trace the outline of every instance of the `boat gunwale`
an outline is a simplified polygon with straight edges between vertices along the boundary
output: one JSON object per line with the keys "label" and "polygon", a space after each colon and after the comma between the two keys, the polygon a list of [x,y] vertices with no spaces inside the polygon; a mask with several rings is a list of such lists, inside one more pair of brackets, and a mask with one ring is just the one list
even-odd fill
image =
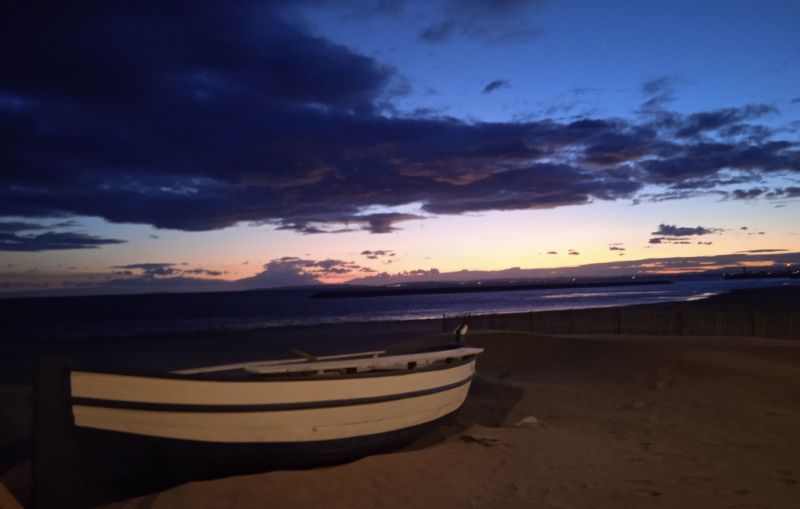
{"label": "boat gunwale", "polygon": [[[97,375],[119,376],[160,379],[180,381],[196,381],[240,383],[265,383],[289,381],[304,381],[313,382],[317,381],[351,379],[398,376],[405,376],[422,372],[443,370],[473,362],[480,354],[474,354],[455,359],[449,362],[443,361],[420,366],[405,370],[381,370],[352,373],[306,374],[301,375],[289,374],[255,374],[241,370],[233,372],[225,372],[228,376],[221,376],[217,373],[205,374],[182,375],[171,372],[148,373],[134,370],[112,370],[87,369],[76,366],[70,368],[71,373],[83,373]],[[234,373],[238,376],[232,377],[230,373]]]}

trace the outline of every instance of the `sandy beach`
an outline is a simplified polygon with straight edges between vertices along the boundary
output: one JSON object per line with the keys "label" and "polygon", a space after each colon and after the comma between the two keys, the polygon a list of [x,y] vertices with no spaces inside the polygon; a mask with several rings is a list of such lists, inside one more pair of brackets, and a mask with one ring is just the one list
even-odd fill
{"label": "sandy beach", "polygon": [[[364,458],[349,464],[304,471],[280,471],[185,484],[166,491],[104,506],[110,508],[315,507],[453,507],[636,508],[640,507],[739,508],[795,508],[800,493],[800,341],[745,337],[621,335],[549,335],[515,331],[482,330],[469,333],[469,344],[485,348],[471,392],[456,421],[398,452]],[[3,409],[0,419],[4,439],[23,436],[29,422],[25,413],[28,390],[23,382],[2,385]],[[2,474],[0,479],[24,504],[27,500],[27,463],[23,462]],[[407,323],[406,334],[433,332],[441,323]],[[360,334],[389,329],[391,324],[361,324]]]}
{"label": "sandy beach", "polygon": [[552,337],[513,333],[487,332],[474,335],[470,341],[487,349],[480,361],[480,374],[457,423],[401,452],[365,458],[350,464],[310,471],[278,472],[186,484],[161,493],[109,506],[118,508],[233,507],[349,507],[606,507],[789,508],[798,506],[800,470],[800,344],[776,340],[728,338]]}

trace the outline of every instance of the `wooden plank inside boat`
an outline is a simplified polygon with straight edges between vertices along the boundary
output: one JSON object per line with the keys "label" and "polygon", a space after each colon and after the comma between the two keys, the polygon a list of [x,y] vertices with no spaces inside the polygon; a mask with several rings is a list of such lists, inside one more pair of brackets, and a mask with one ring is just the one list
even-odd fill
{"label": "wooden plank inside boat", "polygon": [[271,365],[254,365],[243,368],[246,372],[265,375],[271,374],[306,373],[310,372],[319,373],[352,370],[359,372],[378,370],[390,370],[411,369],[428,365],[432,363],[465,358],[478,355],[484,349],[469,347],[464,347],[446,350],[413,354],[361,359],[351,359]]}
{"label": "wooden plank inside boat", "polygon": [[[263,366],[310,362],[304,357],[299,358],[285,359],[254,361],[240,363],[193,368],[173,371],[170,373],[183,375],[204,374],[213,373],[243,369],[252,366]],[[318,360],[325,360],[346,359],[368,357],[377,357],[386,353],[385,350],[372,351],[333,355],[315,357]]]}

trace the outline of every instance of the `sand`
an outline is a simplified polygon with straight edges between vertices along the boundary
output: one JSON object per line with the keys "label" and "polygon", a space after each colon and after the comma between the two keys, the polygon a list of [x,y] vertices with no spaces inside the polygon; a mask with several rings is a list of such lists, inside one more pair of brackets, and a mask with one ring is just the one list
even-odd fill
{"label": "sand", "polygon": [[324,507],[334,508],[409,507],[466,508],[476,507],[611,508],[667,507],[728,508],[797,508],[800,494],[800,342],[767,339],[598,336],[549,337],[522,333],[482,332],[471,336],[470,341],[487,349],[479,361],[479,375],[457,423],[439,430],[406,450],[365,458],[346,465],[307,471],[284,471],[185,484],[168,491],[109,506],[117,508]]}
{"label": "sand", "polygon": [[[422,438],[409,448],[389,454],[368,457],[349,464],[305,471],[281,471],[185,484],[167,491],[109,505],[107,509],[314,507],[346,508],[403,507],[471,508],[476,507],[609,508],[665,507],[708,508],[800,508],[800,341],[761,338],[726,337],[619,335],[548,335],[490,330],[469,332],[468,341],[487,350],[478,360],[478,375],[456,422]],[[113,343],[119,362],[141,362],[159,369],[160,363],[197,362],[186,353],[201,355],[225,341],[224,361],[235,361],[237,355],[248,355],[268,337],[273,341],[314,340],[318,348],[342,348],[334,339],[348,337],[351,345],[368,345],[376,338],[395,341],[437,332],[442,321],[354,324],[315,328],[206,334],[201,337],[132,338]],[[6,378],[0,385],[0,481],[25,504],[30,480],[24,440],[30,431],[29,388],[25,378],[24,351],[0,359]],[[770,301],[770,290],[712,299],[697,305],[749,310],[758,305],[770,307],[788,302],[785,295]],[[95,352],[100,342],[82,344],[80,349]]]}

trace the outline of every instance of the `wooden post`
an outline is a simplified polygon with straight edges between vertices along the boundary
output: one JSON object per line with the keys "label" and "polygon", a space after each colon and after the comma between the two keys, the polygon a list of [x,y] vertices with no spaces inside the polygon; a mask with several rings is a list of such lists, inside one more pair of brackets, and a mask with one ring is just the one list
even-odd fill
{"label": "wooden post", "polygon": [[751,322],[752,320],[751,335],[752,337],[756,337],[758,332],[758,314],[757,310],[753,309],[752,311],[752,315]]}
{"label": "wooden post", "polygon": [[443,313],[442,318],[442,333],[446,333],[448,332],[447,330],[446,315],[447,314]]}
{"label": "wooden post", "polygon": [[569,334],[575,334],[576,328],[575,318],[574,315],[574,310],[569,308],[568,313],[568,329],[567,329]]}
{"label": "wooden post", "polygon": [[33,444],[31,502],[34,509],[47,509],[52,508],[75,509],[89,507],[90,503],[87,483],[80,467],[74,433],[74,423],[71,410],[70,366],[66,361],[58,359],[43,359],[39,363],[34,387],[33,422]]}

